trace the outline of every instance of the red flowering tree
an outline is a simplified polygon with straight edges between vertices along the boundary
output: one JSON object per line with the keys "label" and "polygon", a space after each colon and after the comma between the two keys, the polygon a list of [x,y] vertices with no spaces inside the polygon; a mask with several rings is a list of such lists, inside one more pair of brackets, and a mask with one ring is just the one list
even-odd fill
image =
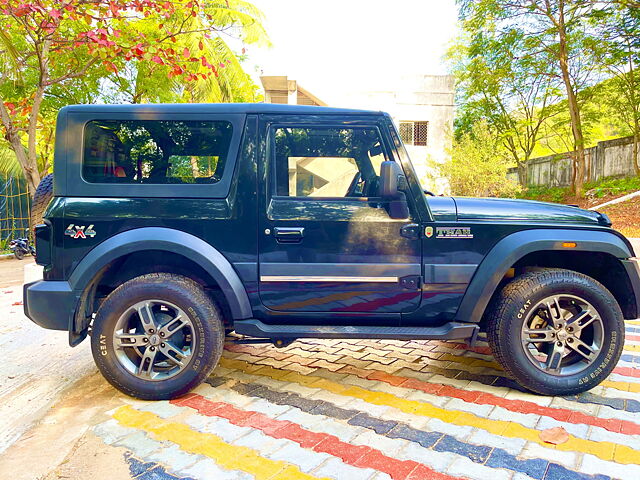
{"label": "red flowering tree", "polygon": [[77,87],[78,83],[88,78],[102,78],[110,75],[117,80],[122,69],[133,68],[157,79],[164,75],[165,82],[178,82],[184,85],[209,82],[211,78],[218,78],[225,68],[237,66],[237,58],[220,60],[209,47],[220,44],[220,33],[235,29],[249,43],[265,36],[260,21],[261,13],[250,4],[241,0],[216,1],[194,0],[48,0],[28,1],[0,0],[0,132],[13,152],[26,179],[31,195],[51,165],[38,163],[38,132],[43,102],[51,91]]}

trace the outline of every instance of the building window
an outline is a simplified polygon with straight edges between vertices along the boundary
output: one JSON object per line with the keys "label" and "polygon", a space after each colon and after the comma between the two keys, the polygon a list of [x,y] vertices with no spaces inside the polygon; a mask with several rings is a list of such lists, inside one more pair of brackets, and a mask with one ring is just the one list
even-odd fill
{"label": "building window", "polygon": [[427,146],[428,134],[428,121],[400,121],[400,136],[404,144],[418,146]]}

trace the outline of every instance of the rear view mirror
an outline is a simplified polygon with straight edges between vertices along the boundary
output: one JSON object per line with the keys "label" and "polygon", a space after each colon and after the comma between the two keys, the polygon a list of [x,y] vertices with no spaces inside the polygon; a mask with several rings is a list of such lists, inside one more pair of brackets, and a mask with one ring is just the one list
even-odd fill
{"label": "rear view mirror", "polygon": [[379,195],[384,203],[388,203],[387,211],[392,219],[403,219],[408,218],[409,212],[406,197],[403,191],[406,187],[406,179],[400,166],[395,161],[384,161],[381,165],[380,181],[379,186]]}

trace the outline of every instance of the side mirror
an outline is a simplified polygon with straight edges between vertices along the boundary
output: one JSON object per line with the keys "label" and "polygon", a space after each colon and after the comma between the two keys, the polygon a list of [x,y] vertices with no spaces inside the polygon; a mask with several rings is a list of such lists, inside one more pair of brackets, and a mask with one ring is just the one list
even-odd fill
{"label": "side mirror", "polygon": [[409,211],[406,197],[403,191],[406,187],[407,182],[400,166],[395,161],[384,161],[381,165],[381,170],[379,188],[379,195],[384,203],[388,203],[388,212],[390,217],[394,219],[404,219],[409,217]]}

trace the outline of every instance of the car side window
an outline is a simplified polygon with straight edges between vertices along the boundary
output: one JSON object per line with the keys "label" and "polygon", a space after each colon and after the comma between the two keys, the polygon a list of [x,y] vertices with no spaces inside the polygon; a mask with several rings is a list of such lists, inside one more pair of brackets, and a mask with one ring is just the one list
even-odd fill
{"label": "car side window", "polygon": [[82,174],[86,181],[92,183],[157,184],[216,184],[221,178],[229,152],[233,129],[231,123],[227,121],[104,120],[96,120],[88,123],[85,128]]}
{"label": "car side window", "polygon": [[273,136],[275,143],[274,153],[275,171],[275,192],[277,196],[329,198],[377,197],[378,189],[381,162],[386,160],[379,133],[376,128],[364,127],[274,127]]}

